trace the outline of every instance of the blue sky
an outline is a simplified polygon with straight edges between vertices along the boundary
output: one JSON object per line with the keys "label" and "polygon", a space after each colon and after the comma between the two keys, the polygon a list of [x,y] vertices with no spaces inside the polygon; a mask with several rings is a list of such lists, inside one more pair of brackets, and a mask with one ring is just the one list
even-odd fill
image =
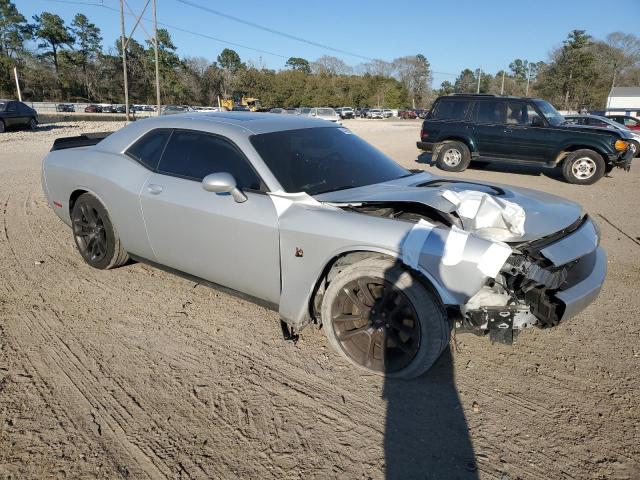
{"label": "blue sky", "polygon": [[[606,34],[615,31],[635,33],[640,23],[640,0],[536,0],[532,1],[504,0],[411,1],[301,0],[241,1],[187,0],[207,7],[302,38],[363,56],[388,60],[401,56],[422,53],[431,63],[434,73],[434,85],[453,78],[464,67],[478,67],[493,73],[507,66],[512,59],[546,60],[550,51],[561,44],[571,29],[584,29],[595,38],[604,38]],[[272,52],[285,57],[298,56],[312,60],[325,54],[338,56],[348,64],[355,65],[364,61],[357,57],[335,52],[280,36],[212,14],[174,0],[158,0],[158,21],[228,41]],[[56,13],[69,23],[76,12],[84,13],[101,28],[106,45],[112,46],[120,31],[119,13],[101,7],[77,4],[72,0],[14,0],[21,12],[28,17],[43,11]],[[214,61],[220,51],[227,46],[236,50],[243,59],[275,69],[282,68],[287,59],[196,36],[169,28],[181,56],[202,56]],[[101,3],[115,9],[119,8],[119,0],[83,0],[89,3]],[[141,9],[146,0],[127,0],[135,12]],[[135,38],[143,42],[144,34],[140,29]],[[127,20],[128,29],[134,25],[130,16]]]}

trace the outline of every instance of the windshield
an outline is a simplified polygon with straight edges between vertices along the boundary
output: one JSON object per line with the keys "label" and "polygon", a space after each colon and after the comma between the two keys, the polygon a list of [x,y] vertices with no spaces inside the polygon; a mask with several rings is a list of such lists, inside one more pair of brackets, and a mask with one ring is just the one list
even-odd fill
{"label": "windshield", "polygon": [[549,123],[552,125],[559,125],[564,123],[565,119],[551,104],[546,101],[542,100],[536,100],[535,103]]}
{"label": "windshield", "polygon": [[336,112],[332,109],[325,108],[321,108],[317,110],[317,114],[320,115],[328,116],[332,116],[336,115]]}
{"label": "windshield", "polygon": [[305,192],[311,195],[379,183],[410,175],[410,173],[381,152],[345,128],[315,128],[288,130],[251,136],[251,142],[285,191],[290,193]]}

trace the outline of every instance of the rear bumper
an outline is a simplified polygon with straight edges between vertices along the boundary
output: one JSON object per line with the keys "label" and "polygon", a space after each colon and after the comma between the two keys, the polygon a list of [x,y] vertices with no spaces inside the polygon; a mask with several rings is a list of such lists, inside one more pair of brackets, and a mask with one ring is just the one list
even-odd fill
{"label": "rear bumper", "polygon": [[431,142],[426,142],[418,141],[416,144],[418,149],[428,152],[431,152],[433,148],[433,143]]}

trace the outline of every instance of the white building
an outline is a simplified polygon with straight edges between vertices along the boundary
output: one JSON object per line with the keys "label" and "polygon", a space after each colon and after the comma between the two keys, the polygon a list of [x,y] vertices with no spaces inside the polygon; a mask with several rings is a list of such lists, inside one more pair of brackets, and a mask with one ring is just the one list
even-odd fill
{"label": "white building", "polygon": [[640,87],[613,87],[610,92],[607,101],[606,114],[611,114],[640,116]]}

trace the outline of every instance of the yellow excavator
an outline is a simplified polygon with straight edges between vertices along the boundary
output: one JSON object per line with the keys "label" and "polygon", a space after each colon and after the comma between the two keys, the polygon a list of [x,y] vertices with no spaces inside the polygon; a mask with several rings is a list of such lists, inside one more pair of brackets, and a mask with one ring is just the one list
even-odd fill
{"label": "yellow excavator", "polygon": [[236,102],[232,99],[220,99],[220,106],[225,108],[230,111],[234,106],[239,105],[248,107],[250,111],[254,112],[259,110],[261,107],[260,100],[256,98],[250,97],[246,97],[242,96],[239,102]]}

